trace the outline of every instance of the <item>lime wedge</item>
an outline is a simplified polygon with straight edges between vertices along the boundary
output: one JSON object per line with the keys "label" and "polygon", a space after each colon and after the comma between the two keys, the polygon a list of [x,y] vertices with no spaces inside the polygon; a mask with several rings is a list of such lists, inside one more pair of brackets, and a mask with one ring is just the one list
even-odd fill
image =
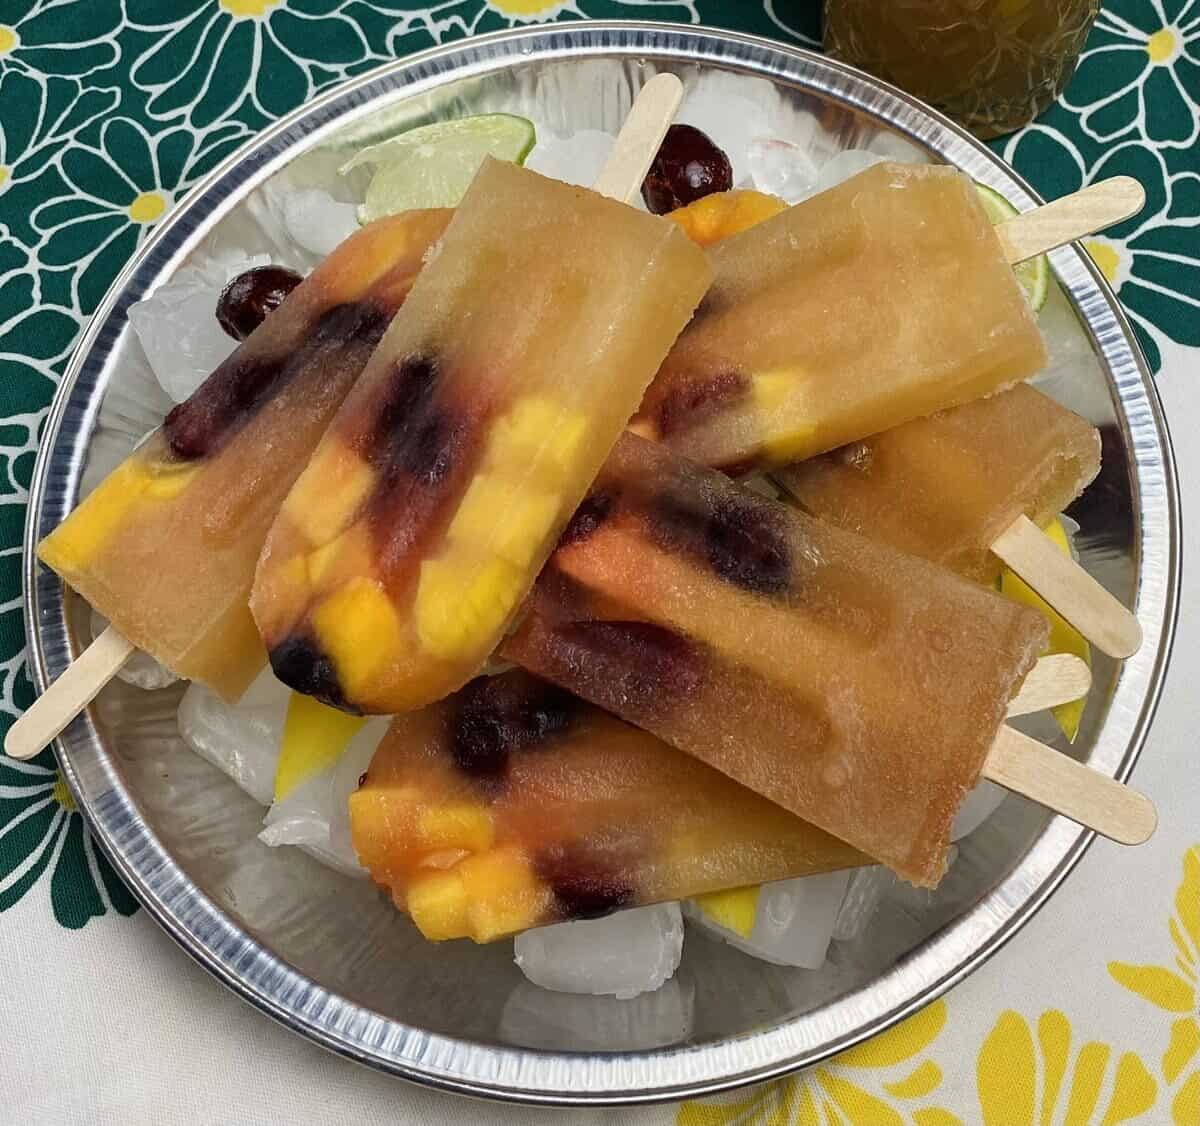
{"label": "lime wedge", "polygon": [[522,164],[537,139],[532,121],[509,114],[489,114],[424,125],[361,150],[339,169],[343,175],[362,164],[375,168],[363,203],[358,210],[359,223],[366,223],[384,216],[412,209],[457,206],[485,156],[489,156]]}
{"label": "lime wedge", "polygon": [[[1014,273],[1035,313],[1041,309],[1047,298],[1050,274],[1049,264],[1046,255],[1041,255],[1014,266]],[[994,225],[1012,218],[1019,214],[1018,210],[1004,197],[993,189],[976,182],[976,187],[985,211]]]}

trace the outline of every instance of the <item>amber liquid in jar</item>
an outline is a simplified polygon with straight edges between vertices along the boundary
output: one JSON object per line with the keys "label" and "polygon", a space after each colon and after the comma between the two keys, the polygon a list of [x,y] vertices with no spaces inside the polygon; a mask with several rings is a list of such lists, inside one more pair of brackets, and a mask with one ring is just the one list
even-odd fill
{"label": "amber liquid in jar", "polygon": [[1029,122],[1060,93],[1071,75],[1101,0],[825,0],[824,44],[828,53],[897,85],[944,112],[985,138],[1011,131]]}

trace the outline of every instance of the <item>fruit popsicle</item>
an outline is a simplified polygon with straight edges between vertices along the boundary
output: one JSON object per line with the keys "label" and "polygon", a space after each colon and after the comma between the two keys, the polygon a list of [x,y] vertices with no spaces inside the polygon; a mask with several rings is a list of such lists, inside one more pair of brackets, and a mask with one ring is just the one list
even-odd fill
{"label": "fruit popsicle", "polygon": [[410,296],[285,502],[263,550],[250,604],[277,676],[297,690],[349,710],[386,713],[416,709],[465,684],[491,653],[667,351],[711,279],[704,255],[676,226],[585,189],[554,182],[518,166],[487,160],[480,170]]}
{"label": "fruit popsicle", "polygon": [[998,394],[914,421],[775,472],[772,476],[806,512],[839,526],[935,562],[977,581],[992,582],[1004,565],[991,551],[991,544],[1022,514],[1041,527],[1061,511],[1096,477],[1100,466],[1099,432],[1086,421],[1029,386],[1021,384]]}
{"label": "fruit popsicle", "polygon": [[1047,359],[1038,328],[970,178],[948,167],[886,164],[877,166],[709,248],[715,282],[645,395],[633,428],[702,464],[735,472],[796,462],[933,412],[986,395],[1034,374]]}
{"label": "fruit popsicle", "polygon": [[1048,631],[1042,616],[937,567],[771,502],[632,434],[620,441],[533,591],[526,618],[502,646],[501,655],[644,728],[879,860],[916,885],[934,886],[944,871],[953,813],[976,781],[1010,700],[1034,662]]}
{"label": "fruit popsicle", "polygon": [[684,753],[549,684],[518,670],[479,679],[431,707],[395,718],[349,806],[352,838],[360,861],[430,940],[470,937],[482,943],[531,927],[569,919],[594,918],[619,908],[865,863],[860,853]]}
{"label": "fruit popsicle", "polygon": [[130,640],[182,677],[205,682],[230,700],[237,698],[262,666],[266,657],[246,604],[258,555],[279,505],[410,289],[428,248],[439,238],[452,214],[444,209],[405,213],[367,226],[340,244],[226,360],[38,546],[38,556]]}

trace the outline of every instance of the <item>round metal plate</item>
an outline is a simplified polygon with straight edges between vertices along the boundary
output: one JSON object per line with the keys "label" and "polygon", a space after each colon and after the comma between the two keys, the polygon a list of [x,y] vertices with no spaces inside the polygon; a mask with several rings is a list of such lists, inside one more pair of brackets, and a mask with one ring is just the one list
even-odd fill
{"label": "round metal plate", "polygon": [[[896,886],[860,939],[841,945],[822,971],[787,970],[755,961],[700,936],[689,937],[681,970],[669,988],[631,1002],[544,993],[522,982],[506,947],[430,946],[363,884],[323,871],[294,849],[268,850],[255,839],[262,811],[182,747],[173,724],[179,691],[142,693],[114,683],[57,745],[63,771],[99,843],[146,908],[196,960],[266,1013],[323,1046],[388,1072],[449,1090],[531,1103],[608,1104],[682,1098],[768,1078],[825,1058],[910,1014],[979,965],[1024,924],[1081,857],[1091,835],[1014,797],[962,846],[958,861],[935,896]],[[521,29],[421,53],[345,84],[277,123],[214,171],[182,201],[115,283],[84,336],[51,410],[31,490],[25,569],[32,675],[39,689],[61,672],[77,647],[78,606],[34,559],[33,544],[71,510],[85,477],[91,480],[164,409],[127,323],[126,310],[200,249],[255,244],[254,195],[298,155],[361,142],[382,113],[392,125],[496,109],[526,112],[560,131],[614,127],[637,86],[657,70],[674,70],[691,86],[722,73],[727,88],[768,103],[778,127],[829,151],[873,144],[908,159],[952,162],[1025,209],[1038,202],[1031,189],[977,141],[899,92],[818,55],[723,31],[652,24],[573,23]],[[1127,776],[1145,739],[1169,652],[1179,574],[1178,504],[1165,425],[1147,370],[1113,296],[1085,254],[1067,247],[1051,258],[1065,297],[1042,315],[1054,359],[1048,390],[1102,426],[1106,472],[1079,511],[1081,558],[1116,593],[1135,604],[1146,638],[1140,654],[1121,665],[1101,660],[1076,754],[1114,778]]]}

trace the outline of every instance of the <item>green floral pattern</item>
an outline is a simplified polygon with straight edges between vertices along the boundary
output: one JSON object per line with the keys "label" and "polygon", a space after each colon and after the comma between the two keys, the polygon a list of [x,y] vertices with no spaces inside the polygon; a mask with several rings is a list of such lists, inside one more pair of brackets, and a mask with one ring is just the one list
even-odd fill
{"label": "green floral pattern", "polygon": [[[51,0],[0,0],[0,733],[31,699],[21,619],[20,562],[23,521],[40,424],[77,335],[114,277],[156,222],[197,178],[263,125],[347,76],[431,45],[532,21],[619,17],[715,24],[813,47],[819,40],[818,0],[441,0]],[[1200,347],[1200,160],[1195,147],[1200,133],[1200,0],[1108,0],[1067,96],[1028,129],[994,146],[1046,195],[1057,195],[1109,174],[1131,173],[1146,185],[1151,202],[1144,214],[1092,241],[1090,248],[1127,307],[1156,371],[1165,341]],[[0,760],[0,912],[37,888],[47,889],[56,919],[69,928],[111,911],[127,916],[136,904],[94,848],[48,752],[29,765]]]}

